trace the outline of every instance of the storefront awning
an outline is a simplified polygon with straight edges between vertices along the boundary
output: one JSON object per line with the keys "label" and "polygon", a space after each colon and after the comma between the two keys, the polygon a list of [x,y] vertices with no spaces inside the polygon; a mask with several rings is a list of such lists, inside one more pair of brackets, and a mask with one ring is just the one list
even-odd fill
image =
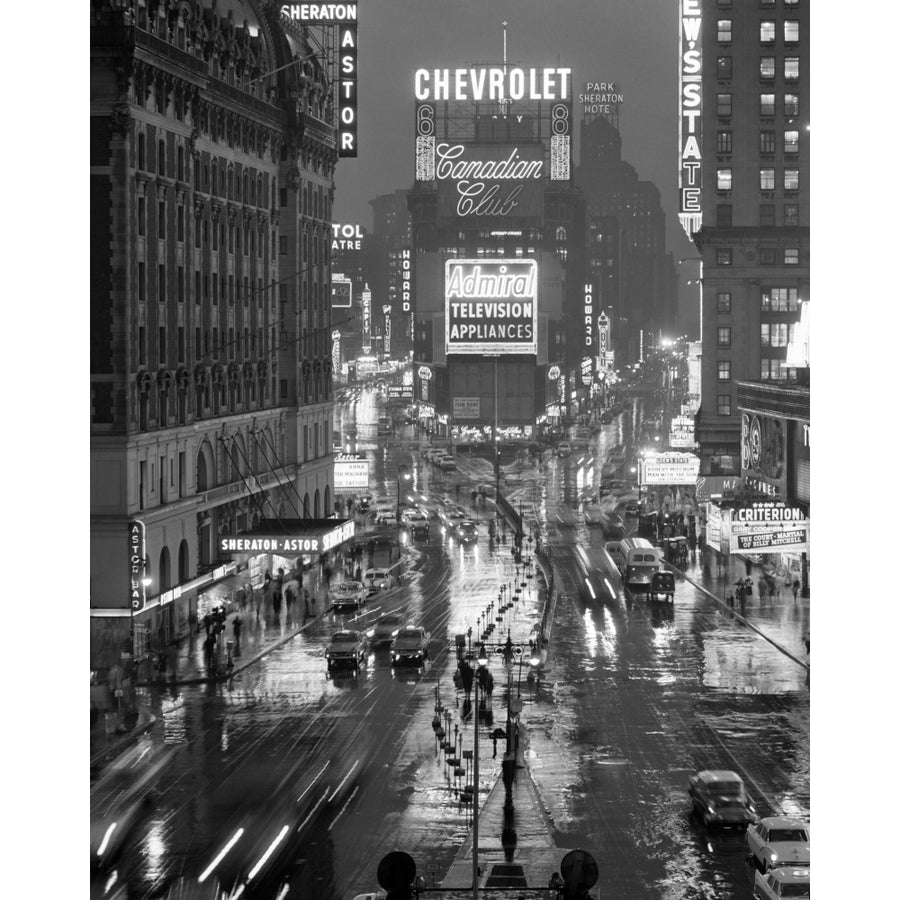
{"label": "storefront awning", "polygon": [[220,556],[242,556],[269,553],[285,556],[320,553],[325,553],[341,545],[354,536],[355,530],[355,520],[330,518],[326,519],[263,519],[250,531],[231,536],[220,536],[218,550]]}

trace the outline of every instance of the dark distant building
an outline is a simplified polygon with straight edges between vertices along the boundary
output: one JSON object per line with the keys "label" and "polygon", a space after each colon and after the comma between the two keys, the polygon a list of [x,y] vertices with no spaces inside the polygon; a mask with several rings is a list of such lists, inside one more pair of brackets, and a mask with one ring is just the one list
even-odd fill
{"label": "dark distant building", "polygon": [[190,3],[91,4],[91,576],[91,666],[107,666],[132,649],[139,655],[188,630],[207,591],[239,565],[249,568],[241,577],[262,584],[263,570],[299,563],[266,555],[235,558],[221,552],[221,541],[272,517],[320,518],[332,512],[330,308],[328,267],[333,174],[337,160],[333,106],[320,56],[301,29],[282,22],[275,6],[246,0],[200,0]]}
{"label": "dark distant building", "polygon": [[612,340],[617,366],[641,361],[643,352],[663,334],[674,338],[676,329],[676,299],[673,264],[666,251],[665,220],[658,189],[652,183],[640,180],[633,167],[622,159],[622,139],[614,123],[603,115],[582,122],[580,133],[580,163],[575,172],[575,183],[584,192],[587,221],[587,264],[599,290],[599,303],[611,318]]}
{"label": "dark distant building", "polygon": [[796,366],[788,365],[787,355],[802,304],[810,300],[809,247],[810,226],[809,103],[809,0],[764,0],[754,3],[703,0],[697,8],[683,8],[679,23],[682,39],[681,72],[681,220],[702,256],[702,353],[701,406],[696,422],[701,454],[701,475],[740,475],[741,421],[738,399],[738,382],[782,382],[796,375]]}

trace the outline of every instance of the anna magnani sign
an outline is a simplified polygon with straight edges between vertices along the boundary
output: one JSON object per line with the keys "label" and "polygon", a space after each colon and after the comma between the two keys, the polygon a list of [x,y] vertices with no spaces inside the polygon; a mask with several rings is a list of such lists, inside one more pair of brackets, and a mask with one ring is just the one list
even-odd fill
{"label": "anna magnani sign", "polygon": [[446,354],[537,354],[537,264],[535,260],[510,259],[446,260],[445,272]]}
{"label": "anna magnani sign", "polygon": [[445,143],[437,143],[435,150],[434,175],[437,182],[438,202],[438,213],[440,217],[507,216],[540,217],[543,213],[543,188],[546,177],[543,144],[520,145]]}

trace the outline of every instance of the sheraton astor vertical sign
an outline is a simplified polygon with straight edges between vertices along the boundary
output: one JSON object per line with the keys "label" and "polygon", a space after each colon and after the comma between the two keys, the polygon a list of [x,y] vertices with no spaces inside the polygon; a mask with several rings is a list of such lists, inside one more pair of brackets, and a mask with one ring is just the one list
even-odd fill
{"label": "sheraton astor vertical sign", "polygon": [[535,354],[537,350],[537,264],[535,260],[515,259],[463,259],[445,261],[446,354]]}

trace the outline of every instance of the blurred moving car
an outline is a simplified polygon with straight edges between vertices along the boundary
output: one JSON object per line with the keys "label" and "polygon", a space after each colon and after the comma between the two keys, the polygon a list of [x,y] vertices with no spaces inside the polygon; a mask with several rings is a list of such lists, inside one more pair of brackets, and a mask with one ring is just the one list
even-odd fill
{"label": "blurred moving car", "polygon": [[766,872],[771,868],[784,866],[805,868],[810,866],[810,840],[809,827],[805,821],[796,817],[774,816],[763,818],[748,827],[746,834],[747,847],[753,863],[759,871]]}
{"label": "blurred moving car", "polygon": [[405,626],[400,629],[391,644],[391,665],[413,664],[420,667],[428,657],[428,647],[430,636],[421,626]]}
{"label": "blurred moving car", "polygon": [[430,532],[430,527],[428,519],[418,510],[415,510],[413,514],[405,520],[404,527],[409,535],[413,539],[427,539]]}
{"label": "blurred moving car", "polygon": [[367,589],[361,582],[353,581],[344,581],[328,589],[328,600],[333,605],[335,612],[341,612],[357,609],[365,603],[367,595]]}
{"label": "blurred moving car", "polygon": [[456,471],[456,461],[454,455],[447,454],[439,459],[438,464],[442,471]]}
{"label": "blurred moving car", "polygon": [[810,868],[777,868],[765,873],[756,871],[754,885],[754,897],[764,900],[779,900],[779,898],[810,898]]}
{"label": "blurred moving car", "polygon": [[370,568],[364,573],[363,582],[367,587],[369,596],[378,592],[390,589],[396,585],[396,579],[389,569],[385,568]]}
{"label": "blurred moving car", "polygon": [[454,526],[453,531],[454,535],[460,543],[478,542],[478,525],[472,520],[468,519],[464,519],[457,522]]}
{"label": "blurred moving car", "polygon": [[461,521],[467,519],[467,514],[462,510],[457,507],[450,507],[440,511],[440,517],[445,529],[448,534],[452,534],[457,524]]}
{"label": "blurred moving car", "polygon": [[556,452],[556,456],[559,457],[568,456],[571,452],[571,444],[567,441],[562,441],[557,445]]}
{"label": "blurred moving car", "polygon": [[746,827],[757,819],[754,805],[748,795],[741,778],[736,772],[725,770],[703,770],[691,776],[688,792],[694,810],[706,826],[737,827]]}
{"label": "blurred moving car", "polygon": [[405,621],[405,617],[398,614],[391,613],[382,616],[367,633],[371,646],[378,646],[386,643],[390,643],[402,627]]}
{"label": "blurred moving car", "polygon": [[357,671],[367,661],[368,649],[366,638],[361,632],[348,630],[334,633],[325,654],[328,672],[343,668],[349,668]]}

